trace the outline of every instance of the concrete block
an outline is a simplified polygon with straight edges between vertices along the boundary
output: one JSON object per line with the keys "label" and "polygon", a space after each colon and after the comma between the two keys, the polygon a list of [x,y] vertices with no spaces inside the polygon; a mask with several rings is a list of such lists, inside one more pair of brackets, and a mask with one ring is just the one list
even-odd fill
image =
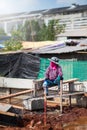
{"label": "concrete block", "polygon": [[81,82],[78,81],[74,83],[73,91],[84,91],[84,84]]}
{"label": "concrete block", "polygon": [[87,108],[87,97],[81,96],[83,97],[77,97],[77,104],[78,106]]}
{"label": "concrete block", "polygon": [[83,83],[84,87],[84,91],[87,92],[87,81],[84,81]]}
{"label": "concrete block", "polygon": [[29,110],[39,110],[44,108],[44,99],[40,97],[41,98],[34,98],[28,99],[24,99],[23,103],[25,108]]}

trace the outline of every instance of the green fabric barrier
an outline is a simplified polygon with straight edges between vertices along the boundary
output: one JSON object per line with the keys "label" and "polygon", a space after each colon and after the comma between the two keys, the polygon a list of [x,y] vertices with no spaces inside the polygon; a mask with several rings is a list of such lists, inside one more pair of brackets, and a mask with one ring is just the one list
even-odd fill
{"label": "green fabric barrier", "polygon": [[[65,76],[63,76],[65,80],[72,78],[77,78],[82,81],[85,80],[87,80],[87,61],[79,61],[72,59],[74,60],[61,60],[59,61],[59,65],[61,65],[63,71],[63,75]],[[45,58],[41,58],[40,61],[40,69],[38,77],[38,79],[43,78],[44,78],[45,71],[48,66],[50,62],[49,60]]]}

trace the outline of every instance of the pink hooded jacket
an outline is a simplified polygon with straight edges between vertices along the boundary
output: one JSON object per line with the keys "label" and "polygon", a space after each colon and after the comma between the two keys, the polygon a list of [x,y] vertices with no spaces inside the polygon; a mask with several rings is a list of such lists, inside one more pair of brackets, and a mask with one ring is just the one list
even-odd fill
{"label": "pink hooded jacket", "polygon": [[45,78],[47,78],[51,80],[55,80],[58,76],[63,76],[63,74],[61,66],[58,65],[53,62],[50,62],[50,64],[47,69],[45,74]]}

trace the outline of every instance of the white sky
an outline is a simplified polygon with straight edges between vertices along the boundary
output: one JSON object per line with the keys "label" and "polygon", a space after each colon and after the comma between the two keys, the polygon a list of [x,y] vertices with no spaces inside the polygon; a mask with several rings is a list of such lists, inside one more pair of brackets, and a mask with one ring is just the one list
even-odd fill
{"label": "white sky", "polygon": [[0,14],[9,14],[13,13],[26,12],[37,10],[45,9],[54,8],[60,7],[69,6],[73,3],[76,3],[81,5],[82,4],[87,4],[87,0],[0,0]]}

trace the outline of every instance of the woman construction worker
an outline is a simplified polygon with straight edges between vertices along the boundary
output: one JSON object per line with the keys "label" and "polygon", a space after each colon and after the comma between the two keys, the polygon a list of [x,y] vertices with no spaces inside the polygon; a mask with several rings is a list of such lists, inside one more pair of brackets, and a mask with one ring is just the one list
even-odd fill
{"label": "woman construction worker", "polygon": [[60,80],[63,80],[63,74],[61,66],[58,64],[59,60],[59,58],[55,57],[50,58],[52,59],[48,59],[50,60],[50,64],[46,70],[45,75],[45,79],[43,83],[43,87],[45,91],[46,95],[48,95],[48,87],[49,87],[53,86],[58,85],[58,91],[60,91]]}

